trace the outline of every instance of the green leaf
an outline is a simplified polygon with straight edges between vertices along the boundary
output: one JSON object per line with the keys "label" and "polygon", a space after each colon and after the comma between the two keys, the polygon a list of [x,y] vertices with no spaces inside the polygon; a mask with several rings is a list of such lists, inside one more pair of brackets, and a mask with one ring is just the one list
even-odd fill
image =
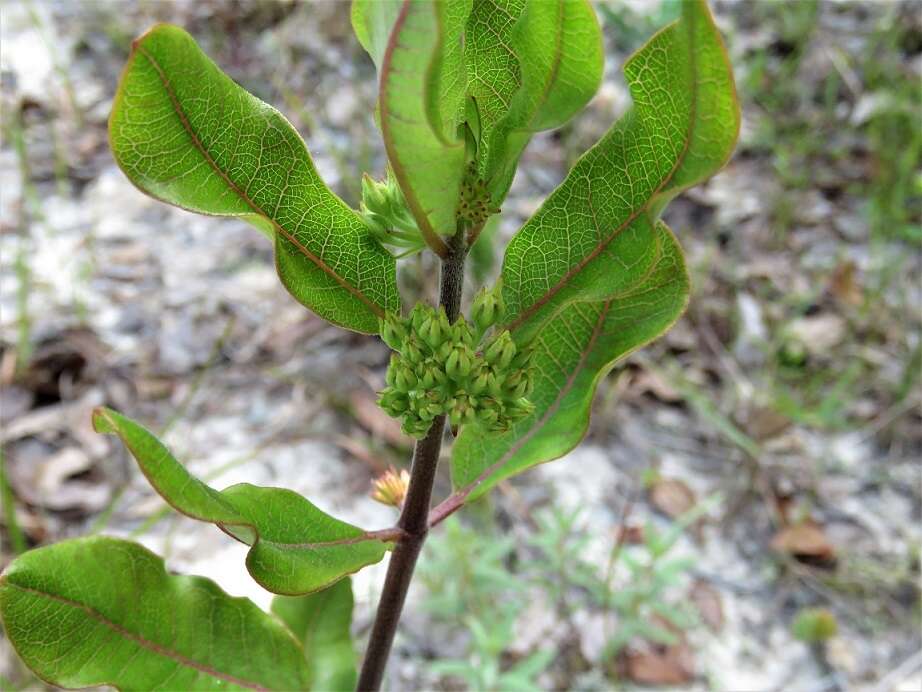
{"label": "green leaf", "polygon": [[353,30],[360,44],[371,57],[376,67],[380,69],[381,64],[391,31],[401,9],[401,0],[352,0],[350,15]]}
{"label": "green leaf", "polygon": [[324,589],[345,576],[382,559],[394,537],[387,532],[369,532],[333,518],[296,493],[287,489],[259,487],[244,483],[234,485],[219,492],[192,476],[154,435],[134,421],[110,409],[100,408],[94,412],[93,423],[97,432],[117,434],[134,457],[150,484],[174,509],[192,518],[216,524],[220,529],[251,547],[246,560],[247,568],[254,580],[269,591],[280,594],[298,595]]}
{"label": "green leaf", "polygon": [[311,672],[311,688],[323,692],[351,691],[355,689],[357,678],[356,657],[350,633],[354,600],[352,591],[351,580],[347,578],[320,592],[298,597],[277,596],[273,599],[271,610],[283,621],[302,644],[303,650]]}
{"label": "green leaf", "polygon": [[481,496],[500,481],[535,465],[564,455],[579,443],[587,430],[591,403],[598,383],[619,359],[656,338],[670,327],[684,310],[689,294],[689,285],[680,246],[662,222],[657,225],[659,254],[646,278],[632,289],[606,301],[573,303],[567,306],[543,327],[534,338],[535,387],[530,399],[535,405],[535,412],[502,435],[489,435],[475,426],[464,427],[454,446],[452,457],[452,474],[456,500],[468,502]]}
{"label": "green leaf", "polygon": [[634,104],[621,120],[579,160],[567,178],[509,243],[504,260],[502,276],[510,328],[523,328],[518,340],[536,332],[544,321],[566,305],[578,300],[601,300],[623,293],[643,281],[657,255],[654,220],[669,198],[717,171],[729,157],[737,136],[740,118],[730,66],[720,37],[703,0],[686,0],[682,5],[682,18],[656,35],[625,64],[625,71]]}
{"label": "green leaf", "polygon": [[526,0],[474,0],[465,33],[465,57],[468,79],[467,92],[476,109],[479,133],[478,166],[481,177],[487,179],[486,163],[491,157],[491,148],[495,143],[493,133],[502,120],[506,118],[512,105],[513,98],[522,85],[522,70],[519,58],[516,54],[513,38],[515,28],[525,10]]}
{"label": "green leaf", "polygon": [[488,149],[489,157],[485,164],[485,174],[494,202],[499,203],[509,189],[520,155],[534,132],[559,127],[584,108],[600,86],[604,64],[601,30],[588,0],[529,0],[519,21],[512,32],[511,44],[521,68],[521,86],[511,99],[508,112],[500,121],[492,134],[492,142]]}
{"label": "green leaf", "polygon": [[109,125],[111,147],[117,163],[136,186],[153,197],[191,211],[246,219],[274,240],[278,273],[284,285],[296,299],[332,323],[361,332],[376,333],[379,316],[399,310],[394,258],[373,239],[359,215],[331,192],[319,177],[302,139],[284,116],[234,83],[200,50],[190,35],[178,27],[160,24],[134,42],[115,97]]}
{"label": "green leaf", "polygon": [[461,61],[461,35],[469,2],[447,3],[422,0],[403,0],[394,22],[380,63],[379,120],[389,162],[426,242],[438,252],[444,252],[445,245],[440,236],[453,235],[456,229],[455,215],[465,168],[465,143],[457,128],[463,104],[465,82]]}
{"label": "green leaf", "polygon": [[136,543],[108,537],[89,537],[66,541],[27,552],[14,561],[0,578],[0,611],[7,636],[23,661],[46,683],[71,688],[109,685],[125,690],[306,689],[309,670],[295,638],[276,620],[247,599],[230,597],[211,581],[201,577],[167,575],[162,559]]}

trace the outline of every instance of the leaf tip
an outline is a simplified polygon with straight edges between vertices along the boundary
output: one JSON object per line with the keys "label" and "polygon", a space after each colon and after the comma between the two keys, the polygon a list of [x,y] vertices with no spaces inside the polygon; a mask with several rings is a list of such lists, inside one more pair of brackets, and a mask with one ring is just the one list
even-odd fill
{"label": "leaf tip", "polygon": [[91,418],[94,431],[101,434],[110,434],[116,432],[116,424],[112,417],[113,410],[103,406],[99,406],[93,409]]}

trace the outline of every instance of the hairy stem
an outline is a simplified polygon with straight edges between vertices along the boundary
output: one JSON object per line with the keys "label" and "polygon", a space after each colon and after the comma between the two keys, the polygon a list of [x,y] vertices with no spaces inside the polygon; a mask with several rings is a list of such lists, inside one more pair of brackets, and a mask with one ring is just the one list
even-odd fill
{"label": "hairy stem", "polygon": [[[435,418],[425,437],[415,446],[408,491],[397,527],[404,532],[397,544],[390,559],[382,593],[357,688],[361,692],[373,692],[380,689],[384,672],[417,559],[428,532],[430,502],[445,426],[445,415]],[[448,244],[449,251],[442,259],[440,286],[440,303],[444,308],[451,323],[459,316],[462,291],[465,253],[464,228],[460,227]]]}

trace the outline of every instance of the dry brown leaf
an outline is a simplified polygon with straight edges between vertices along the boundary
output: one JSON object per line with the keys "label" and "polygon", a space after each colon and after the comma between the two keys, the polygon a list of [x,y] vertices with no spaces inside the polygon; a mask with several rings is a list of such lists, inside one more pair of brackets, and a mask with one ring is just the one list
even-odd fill
{"label": "dry brown leaf", "polygon": [[626,675],[634,682],[647,685],[682,685],[691,682],[695,676],[693,653],[687,643],[682,642],[672,646],[651,648],[643,651],[629,651],[626,655]]}
{"label": "dry brown leaf", "polygon": [[821,526],[812,520],[809,520],[783,528],[772,538],[771,547],[776,551],[786,553],[796,558],[801,559],[807,558],[824,562],[833,560],[835,556],[835,548],[830,542]]}
{"label": "dry brown leaf", "polygon": [[695,494],[682,480],[663,478],[656,481],[650,488],[649,493],[650,500],[654,507],[671,518],[675,518],[687,512],[694,507],[696,500]]}
{"label": "dry brown leaf", "polygon": [[675,403],[682,400],[681,394],[666,380],[658,373],[648,370],[640,370],[632,379],[629,388],[632,394],[637,397],[647,393],[659,400],[666,403]]}
{"label": "dry brown leaf", "polygon": [[703,622],[715,633],[719,633],[724,624],[724,615],[720,593],[712,586],[704,580],[696,579],[690,590],[689,596],[698,611]]}
{"label": "dry brown leaf", "polygon": [[618,543],[629,545],[643,545],[645,538],[644,529],[642,525],[626,525],[618,528],[616,539]]}
{"label": "dry brown leaf", "polygon": [[792,423],[790,419],[773,408],[758,406],[754,406],[745,412],[742,422],[743,426],[748,434],[758,441],[765,441],[779,435],[790,427]]}
{"label": "dry brown leaf", "polygon": [[354,390],[349,397],[354,416],[361,426],[368,430],[374,438],[382,439],[392,445],[403,448],[408,448],[412,446],[413,440],[402,432],[399,421],[389,416],[377,405],[374,394],[369,390],[363,388]]}
{"label": "dry brown leaf", "polygon": [[841,302],[849,305],[856,306],[860,305],[863,301],[863,292],[856,279],[856,264],[849,260],[838,265],[835,269],[830,280],[829,290],[834,297]]}

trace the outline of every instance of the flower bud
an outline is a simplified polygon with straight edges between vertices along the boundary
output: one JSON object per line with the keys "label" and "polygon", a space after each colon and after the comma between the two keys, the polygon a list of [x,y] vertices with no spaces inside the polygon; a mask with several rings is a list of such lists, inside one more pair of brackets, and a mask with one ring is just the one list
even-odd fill
{"label": "flower bud", "polygon": [[467,378],[471,373],[473,366],[473,358],[467,347],[460,347],[456,350],[460,351],[458,369],[459,373],[462,378]]}
{"label": "flower bud", "polygon": [[420,338],[433,350],[437,349],[442,343],[443,336],[442,328],[437,318],[430,316],[423,323],[419,330]]}
{"label": "flower bud", "polygon": [[522,379],[518,384],[511,388],[510,393],[510,397],[516,399],[520,399],[524,397],[526,392],[529,388],[529,381],[526,379]]}
{"label": "flower bud", "polygon": [[440,344],[435,354],[436,360],[440,363],[446,362],[454,349],[452,341],[446,340]]}
{"label": "flower bud", "polygon": [[408,336],[408,332],[402,319],[391,313],[387,313],[385,317],[379,321],[379,330],[382,340],[394,351],[401,351]]}
{"label": "flower bud", "polygon": [[493,372],[488,374],[487,381],[487,389],[492,397],[501,397],[503,388],[504,378]]}
{"label": "flower bud", "polygon": [[472,320],[477,329],[482,333],[494,324],[496,319],[496,301],[492,291],[484,287],[476,295],[472,304],[471,313]]}
{"label": "flower bud", "polygon": [[450,425],[454,428],[456,428],[460,425],[463,420],[463,411],[460,407],[456,407],[449,410],[448,416]]}
{"label": "flower bud", "polygon": [[478,417],[481,423],[482,423],[489,427],[496,423],[499,418],[499,413],[494,407],[480,410]]}
{"label": "flower bud", "polygon": [[509,367],[517,370],[529,368],[534,358],[534,348],[529,345],[523,348],[519,348]]}
{"label": "flower bud", "polygon": [[390,360],[388,367],[385,374],[385,378],[386,384],[390,387],[394,387],[396,384],[396,372],[400,365],[400,357],[396,354],[392,354]]}
{"label": "flower bud", "polygon": [[400,508],[406,495],[409,484],[410,476],[407,470],[403,469],[398,473],[394,467],[390,467],[385,473],[373,482],[373,491],[371,494],[371,498],[383,504]]}
{"label": "flower bud", "polygon": [[[498,363],[501,369],[508,369],[516,352],[516,347],[511,338],[504,344]],[[508,331],[503,333],[508,334]]]}
{"label": "flower bud", "polygon": [[409,365],[415,366],[420,365],[423,361],[424,356],[415,338],[411,336],[407,341],[402,353]]}
{"label": "flower bud", "polygon": [[396,391],[388,387],[380,392],[378,402],[381,408],[393,416],[398,416],[409,408],[409,403],[405,394]]}
{"label": "flower bud", "polygon": [[477,395],[486,391],[489,384],[489,373],[483,368],[478,375],[474,379],[471,385],[471,390],[473,394]]}
{"label": "flower bud", "polygon": [[398,369],[395,377],[396,387],[399,391],[407,392],[414,388],[418,381],[416,376],[412,369],[404,365]]}
{"label": "flower bud", "polygon": [[484,354],[484,359],[491,364],[497,364],[502,356],[507,344],[511,343],[511,337],[508,331],[503,331],[498,337],[494,338],[487,347]]}
{"label": "flower bud", "polygon": [[441,334],[447,336],[450,332],[452,326],[447,317],[444,306],[440,305],[437,312],[437,318],[440,328]]}
{"label": "flower bud", "polygon": [[362,191],[362,201],[367,208],[371,211],[378,214],[385,214],[388,210],[388,196],[387,192],[388,186],[386,181],[378,182],[364,172],[361,183]]}
{"label": "flower bud", "polygon": [[534,412],[534,404],[526,398],[520,398],[514,402],[508,408],[510,416],[513,420],[520,420],[530,415]]}
{"label": "flower bud", "polygon": [[445,362],[445,373],[452,379],[457,379],[459,375],[459,362],[461,354],[460,349],[456,348],[452,349]]}

